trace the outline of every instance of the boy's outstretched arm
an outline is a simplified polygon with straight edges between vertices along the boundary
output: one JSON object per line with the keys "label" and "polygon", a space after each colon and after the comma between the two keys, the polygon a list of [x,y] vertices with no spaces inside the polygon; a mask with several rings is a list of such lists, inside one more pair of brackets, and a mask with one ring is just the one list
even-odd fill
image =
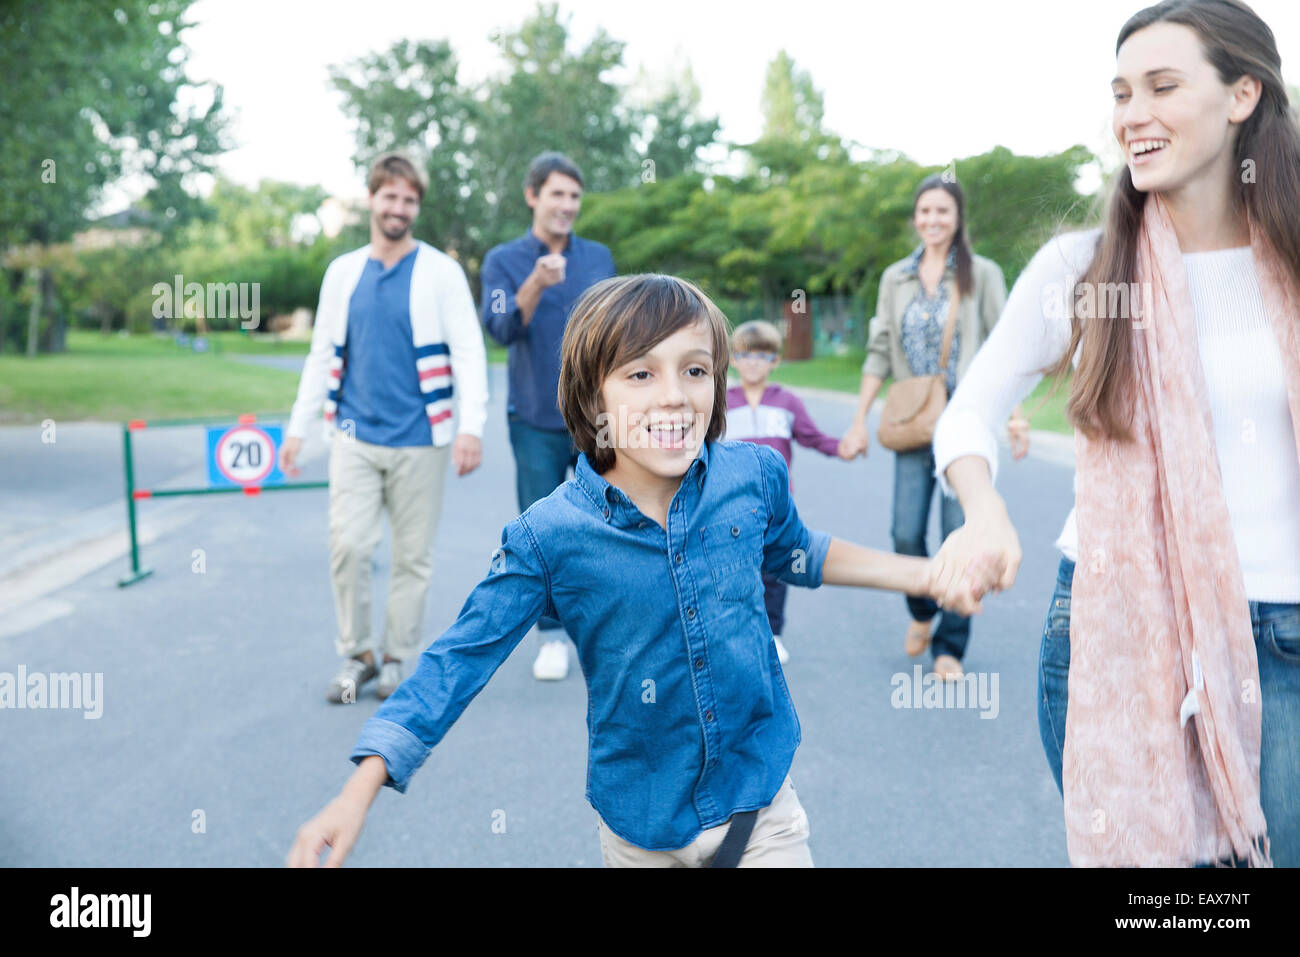
{"label": "boy's outstretched arm", "polygon": [[414,671],[366,722],[351,757],[358,766],[338,796],[299,830],[286,862],[290,866],[315,866],[326,844],[332,849],[326,866],[340,866],[358,839],[367,812],[379,788],[388,785],[402,793],[434,747],[542,614],[556,614],[550,600],[549,579],[534,535],[520,517],[505,527],[501,546],[492,555],[487,576],[474,588],[453,624],[423,652]]}
{"label": "boy's outstretched arm", "polygon": [[793,400],[791,404],[793,413],[792,436],[800,445],[814,449],[829,457],[840,457],[841,440],[822,432],[813,421],[804,404],[798,397],[791,394]]}
{"label": "boy's outstretched arm", "polygon": [[1003,567],[994,553],[982,555],[967,568],[965,578],[959,583],[940,583],[934,559],[900,555],[867,548],[832,537],[822,569],[822,583],[874,588],[933,598],[943,606],[967,617],[982,611],[981,597],[997,583]]}
{"label": "boy's outstretched arm", "polygon": [[960,568],[950,567],[940,576],[937,560],[872,550],[805,527],[789,494],[789,478],[784,459],[770,447],[755,445],[751,447],[759,462],[770,519],[764,538],[763,571],[791,585],[816,588],[823,584],[853,585],[931,597],[942,607],[967,615],[982,611],[979,599],[996,584],[1004,569],[1004,561],[996,551],[981,552]]}

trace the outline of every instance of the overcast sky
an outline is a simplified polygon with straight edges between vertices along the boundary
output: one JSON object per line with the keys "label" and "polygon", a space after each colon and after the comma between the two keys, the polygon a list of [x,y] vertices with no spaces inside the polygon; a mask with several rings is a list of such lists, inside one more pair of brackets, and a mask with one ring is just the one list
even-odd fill
{"label": "overcast sky", "polygon": [[[1120,25],[1142,5],[1132,0],[1090,0],[1081,4],[1048,0],[876,0],[725,3],[712,0],[565,0],[560,15],[570,17],[571,42],[586,42],[599,26],[625,43],[626,83],[643,67],[655,74],[674,62],[688,61],[701,89],[703,110],[720,117],[722,138],[745,142],[761,130],[760,98],[766,67],[781,48],[789,52],[823,93],[827,128],[868,146],[897,149],[928,165],[1003,145],[1018,153],[1042,155],[1082,142],[1095,152],[1111,151],[1109,81],[1114,72],[1113,46]],[[197,25],[182,35],[192,51],[189,76],[223,84],[239,147],[222,157],[220,168],[233,179],[252,186],[261,177],[323,186],[337,196],[365,195],[353,165],[351,127],[328,83],[327,67],[388,47],[398,39],[449,39],[462,65],[462,80],[478,80],[502,68],[488,35],[495,29],[515,27],[536,8],[533,0],[481,0],[471,3],[379,3],[348,0],[201,0],[190,9]],[[1258,0],[1252,6],[1274,30],[1289,83],[1300,77],[1300,5],[1293,0]]]}

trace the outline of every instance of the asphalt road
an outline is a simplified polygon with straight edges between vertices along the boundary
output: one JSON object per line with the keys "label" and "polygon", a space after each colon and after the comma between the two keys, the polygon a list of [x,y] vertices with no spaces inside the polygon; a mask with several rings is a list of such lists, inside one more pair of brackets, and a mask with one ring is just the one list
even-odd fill
{"label": "asphalt road", "polygon": [[[154,576],[124,590],[115,584],[128,568],[122,555],[65,584],[8,596],[12,630],[0,633],[0,672],[102,674],[101,717],[85,718],[82,710],[0,709],[0,865],[173,866],[280,865],[299,825],[335,794],[353,768],[347,757],[363,722],[379,706],[369,685],[355,706],[330,706],[323,691],[337,664],[328,569],[325,490],[143,502],[140,513],[155,537],[143,550]],[[1037,457],[1012,466],[1004,447],[1000,486],[1021,536],[1025,559],[1014,589],[986,601],[986,613],[975,621],[965,667],[997,682],[996,710],[894,708],[895,675],[914,675],[902,646],[907,617],[902,596],[847,588],[791,589],[788,609],[786,674],[804,732],[791,774],[810,818],[813,859],[820,866],[1066,866],[1061,803],[1041,751],[1035,715],[1035,673],[1039,639],[1059,557],[1052,545],[1072,499],[1070,467]],[[565,682],[542,684],[530,676],[537,643],[528,636],[416,775],[406,795],[381,791],[350,863],[357,865],[600,866],[596,815],[585,799],[586,695],[576,664]],[[31,551],[47,529],[123,520],[120,428],[66,425],[48,446],[35,426],[0,429],[0,495],[6,503],[0,540]],[[514,512],[513,465],[505,428],[503,369],[495,367],[483,468],[464,478],[449,477],[424,630],[431,641],[454,619]],[[806,523],[867,546],[888,549],[893,455],[875,448],[851,464],[797,448],[793,472],[796,502]],[[142,484],[180,481],[203,472],[199,430],[143,433],[136,447]],[[851,419],[852,405],[843,398],[805,394],[810,413],[823,430],[840,435]],[[380,626],[389,555],[387,535],[376,556],[376,631]],[[57,610],[24,627],[24,604],[40,601]]]}

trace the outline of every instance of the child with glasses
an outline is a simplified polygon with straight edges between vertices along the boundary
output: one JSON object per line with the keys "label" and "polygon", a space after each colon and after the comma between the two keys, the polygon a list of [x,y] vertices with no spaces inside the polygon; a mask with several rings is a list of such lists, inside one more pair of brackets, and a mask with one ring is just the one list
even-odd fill
{"label": "child with glasses", "polygon": [[[784,458],[788,471],[792,461],[792,441],[826,454],[850,460],[851,456],[841,455],[840,440],[821,431],[810,417],[802,401],[792,392],[768,381],[779,362],[783,346],[783,335],[773,323],[751,320],[734,329],[731,343],[734,363],[741,382],[727,390],[727,439],[747,441],[772,447]],[[785,621],[785,608],[788,586],[774,575],[763,573],[764,600],[780,663],[787,663],[790,655],[781,640]]]}

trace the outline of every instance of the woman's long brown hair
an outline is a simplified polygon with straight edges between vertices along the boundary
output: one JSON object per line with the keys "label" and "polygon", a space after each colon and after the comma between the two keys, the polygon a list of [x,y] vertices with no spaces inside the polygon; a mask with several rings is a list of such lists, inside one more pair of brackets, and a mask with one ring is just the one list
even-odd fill
{"label": "woman's long brown hair", "polygon": [[[1197,31],[1206,57],[1223,83],[1230,84],[1247,74],[1260,80],[1262,95],[1250,117],[1240,125],[1235,145],[1235,170],[1241,173],[1234,195],[1234,207],[1261,229],[1296,283],[1300,286],[1300,131],[1281,74],[1280,59],[1271,29],[1248,7],[1237,0],[1170,0],[1137,12],[1120,30],[1115,53],[1135,31],[1159,22],[1183,24]],[[1092,320],[1084,324],[1077,308],[1072,311],[1070,347],[1047,372],[1059,380],[1069,374],[1073,355],[1083,345],[1067,409],[1071,423],[1090,437],[1129,441],[1134,378],[1134,331],[1127,317],[1109,315],[1120,309],[1123,299],[1097,295],[1088,313]],[[1137,283],[1137,246],[1147,194],[1134,188],[1127,164],[1119,172],[1108,203],[1103,232],[1091,264],[1072,294],[1103,288],[1102,283]]]}

